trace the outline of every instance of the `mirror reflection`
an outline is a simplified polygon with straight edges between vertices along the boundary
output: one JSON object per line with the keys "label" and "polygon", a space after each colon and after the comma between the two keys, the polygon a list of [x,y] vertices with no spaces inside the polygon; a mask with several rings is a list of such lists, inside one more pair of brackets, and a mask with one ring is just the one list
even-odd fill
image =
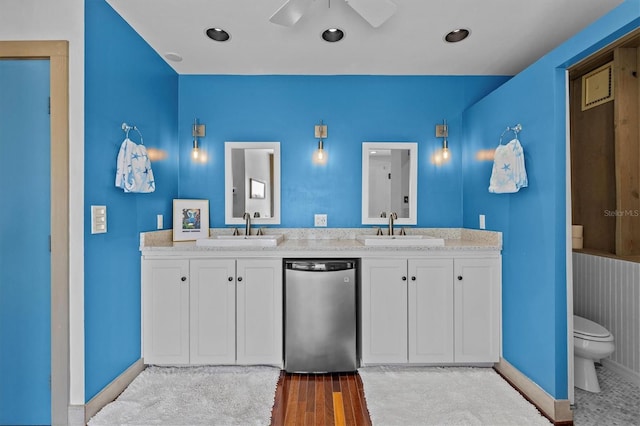
{"label": "mirror reflection", "polygon": [[387,143],[365,142],[363,146],[362,211],[362,224],[386,224],[390,214],[397,213],[397,224],[416,224],[417,170],[417,143]]}
{"label": "mirror reflection", "polygon": [[248,212],[252,223],[273,224],[280,224],[280,151],[278,142],[225,142],[225,223],[230,224],[240,224],[245,223],[244,215]]}

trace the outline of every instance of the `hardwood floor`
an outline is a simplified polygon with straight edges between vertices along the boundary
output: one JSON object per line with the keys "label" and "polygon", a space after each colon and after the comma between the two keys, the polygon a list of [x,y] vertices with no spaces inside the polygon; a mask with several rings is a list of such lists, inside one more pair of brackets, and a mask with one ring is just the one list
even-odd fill
{"label": "hardwood floor", "polygon": [[358,373],[315,374],[291,374],[283,371],[278,382],[272,416],[272,426],[291,425],[333,425],[337,426],[350,425],[371,425],[364,397],[362,382]]}

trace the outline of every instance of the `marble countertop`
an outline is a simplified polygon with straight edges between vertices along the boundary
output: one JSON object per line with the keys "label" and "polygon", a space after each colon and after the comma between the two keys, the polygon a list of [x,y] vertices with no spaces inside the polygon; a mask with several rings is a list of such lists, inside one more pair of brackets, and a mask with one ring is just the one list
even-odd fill
{"label": "marble countertop", "polygon": [[[456,251],[482,251],[493,252],[500,251],[502,247],[502,234],[499,232],[461,228],[405,228],[408,235],[419,234],[444,239],[444,246],[365,246],[356,236],[361,235],[375,235],[375,230],[368,228],[264,228],[265,234],[284,234],[284,241],[274,247],[221,247],[199,246],[193,241],[173,241],[172,230],[146,232],[140,234],[140,251],[145,255],[156,255],[185,252],[202,253],[202,254],[219,252],[252,254],[256,253],[265,254],[271,253],[278,256],[282,254],[320,253],[341,252],[387,253],[392,252],[428,252],[432,253]],[[209,231],[211,236],[224,235],[231,235],[233,228],[213,228]]]}

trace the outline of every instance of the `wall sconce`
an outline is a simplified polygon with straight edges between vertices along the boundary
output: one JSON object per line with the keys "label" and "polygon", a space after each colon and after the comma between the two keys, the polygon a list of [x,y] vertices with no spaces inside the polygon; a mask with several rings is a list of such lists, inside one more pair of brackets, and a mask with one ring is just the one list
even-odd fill
{"label": "wall sconce", "polygon": [[443,138],[443,142],[441,152],[442,162],[447,162],[450,158],[450,154],[448,146],[448,139],[447,141],[448,133],[448,125],[446,124],[446,120],[443,120],[443,124],[436,125],[436,137],[440,137]]}
{"label": "wall sconce", "polygon": [[323,139],[327,138],[327,125],[323,124],[322,119],[320,125],[315,125],[315,137],[319,139],[318,144],[318,149],[314,153],[312,159],[314,164],[325,165],[328,159],[328,155],[323,146]]}
{"label": "wall sconce", "polygon": [[192,155],[193,160],[199,160],[201,155],[199,144],[199,138],[204,137],[205,135],[205,124],[198,124],[198,119],[196,118],[192,127],[193,144]]}

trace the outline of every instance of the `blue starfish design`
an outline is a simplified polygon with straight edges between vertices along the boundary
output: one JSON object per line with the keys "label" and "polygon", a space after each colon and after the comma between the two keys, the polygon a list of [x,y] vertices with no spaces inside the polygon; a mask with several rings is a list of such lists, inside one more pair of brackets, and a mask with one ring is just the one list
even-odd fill
{"label": "blue starfish design", "polygon": [[136,153],[133,153],[132,155],[132,159],[136,160],[141,157],[140,156],[140,155]]}
{"label": "blue starfish design", "polygon": [[510,164],[505,163],[502,168],[505,172],[508,171],[510,171]]}

